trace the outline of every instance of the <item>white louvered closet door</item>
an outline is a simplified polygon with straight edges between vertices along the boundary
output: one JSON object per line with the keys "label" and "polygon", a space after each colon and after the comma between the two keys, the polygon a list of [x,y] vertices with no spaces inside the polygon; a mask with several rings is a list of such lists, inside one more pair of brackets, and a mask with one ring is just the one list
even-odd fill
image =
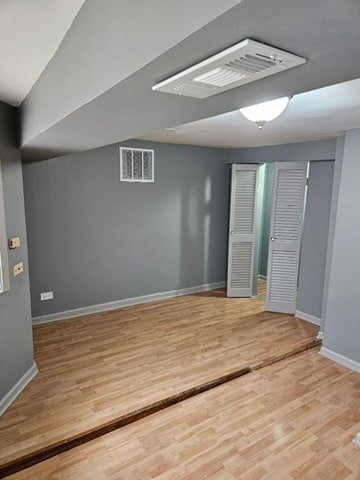
{"label": "white louvered closet door", "polygon": [[307,162],[276,163],[274,189],[269,248],[267,279],[266,310],[275,312],[288,313],[295,313],[296,303],[300,249],[303,220]]}
{"label": "white louvered closet door", "polygon": [[228,268],[227,293],[227,297],[247,297],[252,296],[253,286],[255,244],[255,221],[258,165],[232,165],[231,200],[230,207]]}

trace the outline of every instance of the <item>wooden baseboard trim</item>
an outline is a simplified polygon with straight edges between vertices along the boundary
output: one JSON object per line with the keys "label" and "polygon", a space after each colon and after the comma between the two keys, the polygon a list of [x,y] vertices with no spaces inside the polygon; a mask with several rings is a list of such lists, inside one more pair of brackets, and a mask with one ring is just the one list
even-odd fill
{"label": "wooden baseboard trim", "polygon": [[141,408],[110,421],[87,431],[60,441],[4,464],[0,465],[0,479],[16,473],[57,455],[70,450],[113,431],[117,430],[136,421],[165,409],[173,405],[212,389],[252,372],[276,363],[310,349],[318,346],[320,342],[315,340],[299,346],[289,351],[260,362],[236,370],[225,375],[193,387]]}
{"label": "wooden baseboard trim", "polygon": [[187,288],[158,293],[135,297],[89,306],[55,313],[46,315],[33,317],[32,321],[33,325],[48,323],[91,314],[104,312],[135,305],[147,303],[191,294],[198,293],[225,287],[227,282],[221,281]]}
{"label": "wooden baseboard trim", "polygon": [[12,388],[0,401],[0,418],[2,415],[15,400],[18,396],[30,382],[37,374],[38,370],[37,366],[34,361],[31,366]]}

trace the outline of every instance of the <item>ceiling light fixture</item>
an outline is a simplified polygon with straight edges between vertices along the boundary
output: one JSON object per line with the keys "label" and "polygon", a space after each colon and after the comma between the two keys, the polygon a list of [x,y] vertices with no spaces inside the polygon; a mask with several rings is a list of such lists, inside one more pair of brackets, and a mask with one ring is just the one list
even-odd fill
{"label": "ceiling light fixture", "polygon": [[264,124],[277,118],[283,113],[289,103],[290,97],[283,97],[277,99],[265,102],[240,109],[241,114],[247,119],[257,124],[258,128],[261,129],[263,128]]}

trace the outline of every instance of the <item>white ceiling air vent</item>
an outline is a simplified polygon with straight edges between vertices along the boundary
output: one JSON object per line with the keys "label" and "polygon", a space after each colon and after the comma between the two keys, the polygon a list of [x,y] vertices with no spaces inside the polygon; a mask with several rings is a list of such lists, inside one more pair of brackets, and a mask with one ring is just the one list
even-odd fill
{"label": "white ceiling air vent", "polygon": [[120,147],[120,181],[149,183],[154,181],[154,151],[155,150],[125,147]]}
{"label": "white ceiling air vent", "polygon": [[205,98],[256,80],[293,68],[306,62],[304,58],[252,40],[246,39],[239,43],[153,86],[152,90],[198,98]]}

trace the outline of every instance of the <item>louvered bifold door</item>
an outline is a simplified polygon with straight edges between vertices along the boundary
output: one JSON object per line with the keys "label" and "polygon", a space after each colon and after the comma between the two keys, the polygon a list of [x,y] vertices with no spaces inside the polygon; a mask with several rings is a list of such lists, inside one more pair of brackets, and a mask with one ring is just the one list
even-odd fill
{"label": "louvered bifold door", "polygon": [[232,165],[232,175],[229,231],[228,279],[227,280],[227,297],[248,297],[252,295],[254,270],[255,222],[257,179],[258,165],[242,165]]}
{"label": "louvered bifold door", "polygon": [[303,220],[305,187],[307,166],[307,162],[285,162],[276,164],[272,214],[270,232],[267,281],[266,310],[275,312],[288,313],[295,313],[296,303],[300,249]]}

